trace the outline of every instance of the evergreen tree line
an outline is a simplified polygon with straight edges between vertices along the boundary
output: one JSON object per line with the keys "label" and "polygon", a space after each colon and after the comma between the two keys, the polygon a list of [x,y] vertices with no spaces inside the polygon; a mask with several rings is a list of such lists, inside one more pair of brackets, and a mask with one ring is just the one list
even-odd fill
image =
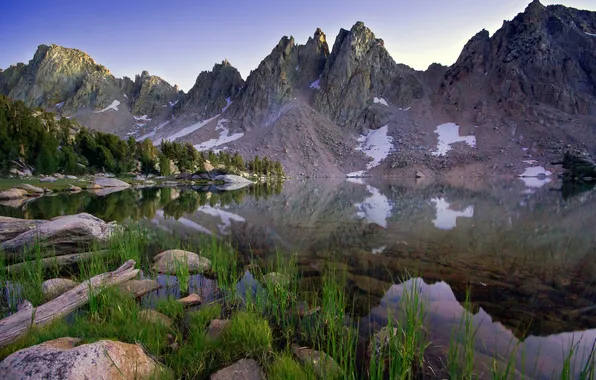
{"label": "evergreen tree line", "polygon": [[[139,169],[143,172],[170,175],[170,162],[174,163],[180,172],[203,172],[207,161],[216,168],[223,164],[227,170],[233,172],[247,171],[260,175],[284,176],[283,167],[279,162],[257,157],[248,163],[237,153],[232,155],[224,151],[218,152],[199,152],[189,143],[181,144],[174,142],[163,141],[159,150],[149,139],[138,143],[132,136],[127,140],[122,140],[116,135],[88,129],[71,120],[64,118],[57,119],[55,114],[38,109],[33,111],[21,101],[14,101],[4,95],[0,95],[0,172],[6,172],[20,163],[34,167],[37,174],[50,174],[60,171],[71,174],[90,173],[102,171],[120,174]],[[140,162],[140,168],[136,167],[136,162]]]}

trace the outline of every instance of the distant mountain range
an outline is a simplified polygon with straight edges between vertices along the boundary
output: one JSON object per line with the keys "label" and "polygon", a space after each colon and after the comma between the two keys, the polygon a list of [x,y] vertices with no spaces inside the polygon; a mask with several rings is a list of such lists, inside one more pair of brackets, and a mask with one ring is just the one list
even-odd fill
{"label": "distant mountain range", "polygon": [[133,79],[116,77],[82,51],[54,45],[41,45],[28,65],[20,63],[0,72],[0,92],[31,106],[53,111],[63,117],[71,117],[94,129],[142,139],[150,138],[157,144],[163,139],[192,142],[199,149],[226,149],[239,152],[247,157],[258,155],[281,161],[289,174],[316,176],[366,175],[425,176],[456,176],[519,175],[530,165],[547,166],[571,146],[594,154],[596,147],[596,13],[559,6],[544,6],[536,0],[511,21],[506,21],[492,37],[485,29],[470,39],[455,64],[449,67],[434,64],[423,72],[395,62],[384,47],[384,42],[359,21],[349,30],[341,29],[330,50],[325,34],[318,28],[304,45],[297,45],[292,37],[283,37],[271,52],[245,80],[229,62],[225,61],[198,75],[195,85],[186,93],[145,71]]}

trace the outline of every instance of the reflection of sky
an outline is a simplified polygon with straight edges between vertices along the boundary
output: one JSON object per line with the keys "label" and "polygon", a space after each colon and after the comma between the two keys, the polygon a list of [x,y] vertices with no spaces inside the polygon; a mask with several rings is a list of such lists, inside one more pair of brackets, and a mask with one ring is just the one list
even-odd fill
{"label": "reflection of sky", "polygon": [[572,344],[577,344],[577,353],[572,362],[574,366],[574,376],[578,376],[582,368],[582,359],[587,357],[596,339],[596,329],[577,332],[571,332],[545,336],[529,336],[523,341],[519,341],[512,332],[500,323],[493,320],[481,307],[476,314],[472,314],[459,303],[449,285],[444,282],[439,282],[429,285],[419,278],[391,286],[385,293],[378,306],[372,308],[369,315],[365,320],[370,320],[382,325],[387,323],[387,315],[396,315],[400,300],[404,298],[404,291],[411,293],[413,286],[417,287],[426,316],[426,325],[434,345],[448,345],[454,331],[458,331],[461,322],[466,318],[470,318],[473,328],[476,333],[475,345],[477,365],[492,364],[492,358],[498,354],[508,359],[514,355],[519,370],[524,362],[526,374],[533,370],[535,365],[539,372],[538,378],[550,379],[553,372],[558,373]]}

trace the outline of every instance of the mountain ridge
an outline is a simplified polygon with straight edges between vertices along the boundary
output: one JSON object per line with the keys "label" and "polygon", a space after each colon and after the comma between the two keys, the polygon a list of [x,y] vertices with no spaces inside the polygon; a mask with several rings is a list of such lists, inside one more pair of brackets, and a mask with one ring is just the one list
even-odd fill
{"label": "mountain ridge", "polygon": [[[453,66],[431,64],[426,71],[418,71],[395,61],[384,47],[384,42],[361,22],[356,22],[349,30],[341,28],[330,50],[323,30],[317,29],[305,44],[297,44],[292,36],[284,36],[245,80],[227,60],[200,73],[188,94],[145,72],[134,79],[116,78],[90,58],[78,57],[81,51],[68,52],[67,68],[57,67],[59,75],[44,68],[50,64],[37,54],[28,65],[20,64],[0,72],[0,92],[23,100],[35,106],[57,107],[62,115],[76,118],[87,126],[137,138],[150,138],[157,144],[164,139],[180,139],[208,149],[235,149],[249,155],[278,155],[285,149],[288,173],[320,176],[357,172],[367,175],[413,176],[417,171],[427,175],[483,176],[488,175],[516,175],[523,171],[523,161],[534,161],[544,166],[555,160],[569,144],[586,151],[594,152],[596,137],[596,54],[596,13],[559,6],[545,6],[536,0],[492,35],[483,29],[469,40]],[[353,149],[338,156],[331,143],[318,146],[328,157],[299,147],[303,141],[315,141],[317,130],[325,130]],[[435,155],[442,138],[438,126],[456,124],[455,136],[472,133],[474,146],[452,140],[450,153]],[[374,142],[392,145],[387,156],[377,159],[374,146],[363,147],[358,139],[385,125],[387,129],[386,141]],[[274,145],[261,140],[267,136],[279,136]],[[303,136],[292,131],[300,125],[305,126]],[[64,100],[64,94],[77,88],[72,98]],[[287,145],[281,136],[292,136]],[[271,128],[281,129],[271,135]]]}

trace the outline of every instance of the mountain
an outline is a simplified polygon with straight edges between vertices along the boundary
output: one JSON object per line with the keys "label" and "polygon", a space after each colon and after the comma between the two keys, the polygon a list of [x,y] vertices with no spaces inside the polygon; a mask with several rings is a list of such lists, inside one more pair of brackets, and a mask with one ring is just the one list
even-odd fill
{"label": "mountain", "polygon": [[133,80],[116,78],[80,50],[41,45],[29,65],[19,64],[0,72],[0,93],[25,101],[28,105],[56,110],[93,128],[133,136],[139,140],[149,138],[157,145],[164,139],[193,143],[199,150],[220,149],[239,151],[248,157],[259,155],[277,157],[291,175],[328,176],[356,175],[429,176],[518,176],[530,168],[532,173],[557,173],[560,169],[549,164],[560,159],[567,148],[575,148],[592,153],[596,152],[596,13],[560,6],[544,6],[536,0],[491,36],[485,29],[470,39],[454,64],[448,67],[434,64],[424,71],[417,71],[394,60],[386,49],[383,41],[361,22],[340,30],[330,50],[325,33],[319,29],[303,44],[298,44],[292,36],[283,36],[271,52],[245,80],[227,60],[199,74],[193,88],[186,94],[162,80],[145,72]]}

